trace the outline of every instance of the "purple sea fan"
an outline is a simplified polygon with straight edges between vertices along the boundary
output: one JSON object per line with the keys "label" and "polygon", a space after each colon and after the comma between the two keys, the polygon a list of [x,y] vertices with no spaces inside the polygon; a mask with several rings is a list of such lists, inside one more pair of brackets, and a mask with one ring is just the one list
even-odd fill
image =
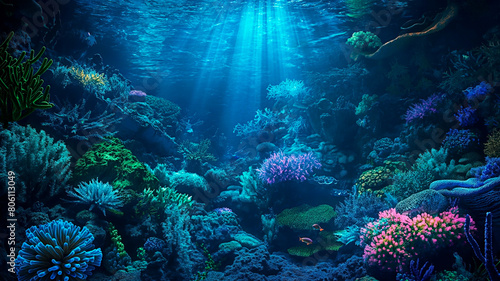
{"label": "purple sea fan", "polygon": [[268,184],[293,180],[304,181],[314,169],[320,168],[321,164],[311,152],[298,155],[286,155],[281,151],[274,153],[263,162],[260,169],[257,169],[258,175],[260,179]]}
{"label": "purple sea fan", "polygon": [[441,100],[441,96],[437,95],[438,94],[433,94],[433,95],[424,100],[423,98],[420,103],[416,103],[411,106],[410,107],[407,111],[406,115],[405,116],[406,123],[409,123],[416,119],[423,119],[424,117],[436,112],[437,112],[437,103]]}

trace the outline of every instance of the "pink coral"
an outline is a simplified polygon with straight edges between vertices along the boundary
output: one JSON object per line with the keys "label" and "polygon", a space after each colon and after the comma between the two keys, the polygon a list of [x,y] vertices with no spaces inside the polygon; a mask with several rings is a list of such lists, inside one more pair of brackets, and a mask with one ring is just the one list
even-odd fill
{"label": "pink coral", "polygon": [[[376,265],[384,270],[391,270],[395,269],[400,270],[412,259],[416,256],[432,252],[435,249],[444,248],[465,240],[462,232],[462,228],[466,219],[459,216],[457,207],[452,209],[441,213],[436,217],[423,213],[413,218],[397,213],[394,208],[381,212],[377,221],[369,223],[361,230],[361,243],[365,246],[363,258],[371,265]],[[471,222],[471,229],[476,230],[473,222]]]}

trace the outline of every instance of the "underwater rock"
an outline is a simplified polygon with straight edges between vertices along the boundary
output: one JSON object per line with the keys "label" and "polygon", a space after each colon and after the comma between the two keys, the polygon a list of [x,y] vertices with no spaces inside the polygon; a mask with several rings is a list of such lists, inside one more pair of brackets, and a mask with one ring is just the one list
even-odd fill
{"label": "underwater rock", "polygon": [[448,201],[446,197],[435,190],[431,189],[428,189],[412,195],[405,199],[399,202],[396,206],[396,212],[401,214],[405,213],[409,213],[409,216],[412,217],[416,215],[421,213],[436,214],[445,211],[448,206]]}

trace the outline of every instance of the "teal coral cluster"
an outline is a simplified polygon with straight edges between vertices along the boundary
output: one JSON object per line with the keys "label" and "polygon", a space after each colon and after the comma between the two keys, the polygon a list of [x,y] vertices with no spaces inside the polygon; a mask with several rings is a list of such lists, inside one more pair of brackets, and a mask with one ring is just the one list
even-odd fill
{"label": "teal coral cluster", "polygon": [[7,179],[7,173],[10,170],[16,173],[17,194],[17,201],[24,203],[33,203],[39,200],[53,198],[61,193],[65,187],[71,176],[71,156],[64,142],[60,141],[56,141],[42,130],[38,131],[33,128],[29,125],[25,127],[13,124],[10,129],[1,131],[0,138],[2,145],[0,148],[0,176]]}
{"label": "teal coral cluster", "polygon": [[371,53],[377,50],[382,44],[380,38],[372,32],[359,31],[353,33],[351,37],[347,40],[347,44],[352,46],[356,51],[367,54]]}
{"label": "teal coral cluster", "polygon": [[69,196],[76,198],[76,201],[73,202],[85,204],[90,205],[89,211],[96,207],[102,211],[105,216],[107,209],[115,211],[120,207],[123,206],[123,202],[121,200],[117,190],[113,190],[113,188],[110,184],[101,182],[96,179],[94,179],[87,183],[80,183],[78,187],[68,192]]}

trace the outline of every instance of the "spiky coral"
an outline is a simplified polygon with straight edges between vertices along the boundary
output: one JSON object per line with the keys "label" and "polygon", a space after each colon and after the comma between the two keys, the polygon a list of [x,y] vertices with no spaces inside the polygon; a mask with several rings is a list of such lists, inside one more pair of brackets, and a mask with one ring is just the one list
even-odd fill
{"label": "spiky coral", "polygon": [[405,118],[406,122],[409,123],[417,119],[421,119],[434,113],[437,112],[437,103],[442,99],[437,95],[435,94],[426,99],[422,99],[420,103],[416,103],[411,106],[407,111]]}
{"label": "spiky coral", "polygon": [[105,216],[106,214],[106,209],[117,211],[117,208],[124,206],[120,199],[120,196],[116,190],[113,190],[113,188],[110,184],[101,182],[96,179],[94,179],[87,183],[83,182],[78,187],[73,190],[68,192],[68,195],[77,199],[76,203],[89,204],[90,206],[89,210],[91,210],[95,207],[99,208]]}
{"label": "spiky coral", "polygon": [[258,175],[260,179],[268,184],[293,180],[297,180],[302,181],[306,180],[312,171],[321,167],[320,163],[312,153],[309,153],[297,155],[285,155],[284,152],[280,151],[273,154],[265,160],[258,171]]}

